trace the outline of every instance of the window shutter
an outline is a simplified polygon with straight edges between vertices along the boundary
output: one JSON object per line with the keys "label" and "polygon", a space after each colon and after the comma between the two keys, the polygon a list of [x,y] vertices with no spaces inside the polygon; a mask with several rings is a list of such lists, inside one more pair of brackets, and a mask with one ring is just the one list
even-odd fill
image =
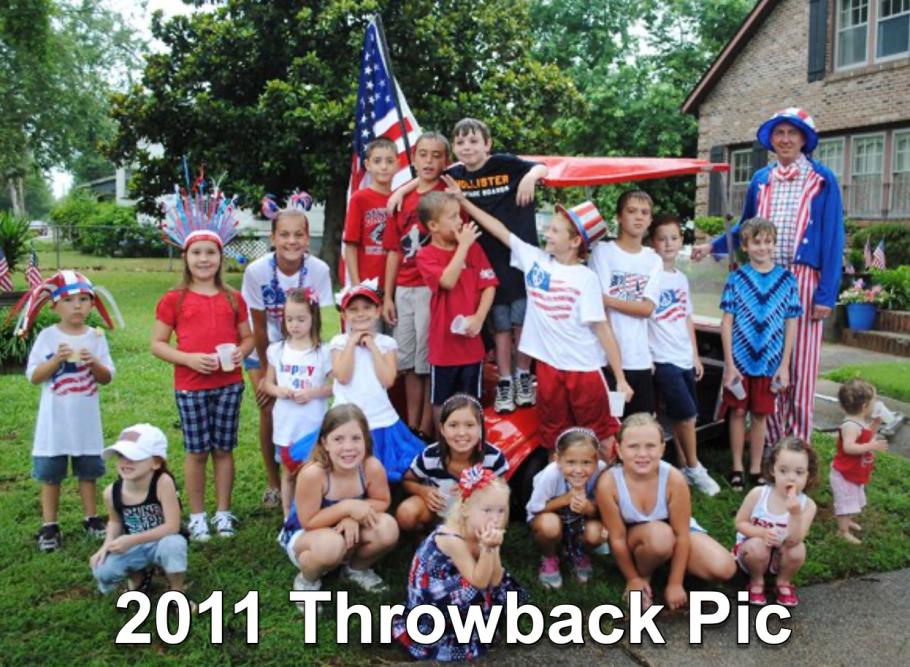
{"label": "window shutter", "polygon": [[[717,216],[722,215],[723,205],[723,199],[725,196],[723,174],[719,172],[710,172],[709,177],[708,206],[708,216]],[[710,163],[720,163],[724,162],[725,154],[725,147],[721,145],[710,147],[709,158]]]}
{"label": "window shutter", "polygon": [[759,141],[754,141],[752,145],[751,165],[753,173],[767,166],[768,162],[768,151]]}
{"label": "window shutter", "polygon": [[828,0],[809,0],[809,29],[808,52],[808,81],[811,82],[823,79],[825,74],[826,62]]}

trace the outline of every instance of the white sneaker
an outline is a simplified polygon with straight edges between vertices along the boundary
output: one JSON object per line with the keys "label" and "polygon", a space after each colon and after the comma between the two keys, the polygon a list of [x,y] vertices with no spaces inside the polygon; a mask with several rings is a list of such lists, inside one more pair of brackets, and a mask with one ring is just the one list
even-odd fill
{"label": "white sneaker", "polygon": [[348,565],[344,565],[342,569],[342,577],[350,580],[357,584],[365,591],[369,593],[376,593],[388,590],[387,584],[375,572],[372,568],[360,570],[354,569]]}
{"label": "white sneaker", "polygon": [[[319,579],[312,581],[304,577],[302,573],[298,573],[293,580],[292,586],[292,590],[297,591],[316,591],[321,590],[321,579]],[[305,613],[305,604],[302,602],[297,602],[296,605],[301,614]],[[317,614],[318,614],[321,606],[317,603]]]}
{"label": "white sneaker", "polygon": [[517,373],[514,378],[515,394],[515,403],[517,407],[522,407],[534,405],[536,401],[536,389],[533,380],[533,376],[529,373]]}
{"label": "white sneaker", "polygon": [[720,488],[717,482],[711,478],[708,472],[703,465],[699,463],[696,467],[686,467],[684,470],[684,475],[688,483],[694,486],[703,493],[709,496],[713,496],[720,492]]}
{"label": "white sneaker", "polygon": [[209,541],[211,536],[210,534],[206,515],[204,514],[199,517],[191,517],[188,526],[191,540],[197,542],[205,542]]}
{"label": "white sneaker", "polygon": [[506,413],[513,412],[516,408],[513,389],[513,383],[508,379],[502,379],[497,383],[495,394],[494,409],[496,413]]}
{"label": "white sneaker", "polygon": [[212,522],[218,537],[230,538],[234,536],[236,532],[236,527],[237,519],[230,511],[218,512],[214,515]]}

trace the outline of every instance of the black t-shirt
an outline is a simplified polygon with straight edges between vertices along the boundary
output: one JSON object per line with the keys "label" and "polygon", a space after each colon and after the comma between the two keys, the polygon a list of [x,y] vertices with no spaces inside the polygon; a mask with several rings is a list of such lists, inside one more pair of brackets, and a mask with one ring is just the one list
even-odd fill
{"label": "black t-shirt", "polygon": [[[517,189],[521,180],[537,163],[529,162],[509,154],[495,154],[490,156],[484,165],[476,171],[469,171],[461,164],[450,167],[447,171],[458,183],[467,198],[480,208],[498,219],[514,234],[521,239],[536,246],[539,244],[535,220],[535,207],[533,203],[520,208],[516,202]],[[497,289],[494,304],[508,304],[525,297],[525,290],[522,272],[510,267],[510,251],[508,247],[486,232],[479,237],[479,242],[501,283]]]}

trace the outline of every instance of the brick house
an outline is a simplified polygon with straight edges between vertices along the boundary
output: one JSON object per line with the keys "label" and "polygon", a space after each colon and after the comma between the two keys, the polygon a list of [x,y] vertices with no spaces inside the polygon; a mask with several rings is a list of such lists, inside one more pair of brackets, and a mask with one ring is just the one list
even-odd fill
{"label": "brick house", "polygon": [[770,155],[754,140],[757,127],[776,110],[789,106],[802,106],[814,116],[821,140],[813,156],[834,171],[840,181],[847,217],[858,222],[899,221],[910,222],[910,0],[759,0],[740,28],[685,100],[681,110],[699,118],[698,157],[729,162],[732,168],[728,177],[699,175],[696,194],[696,215],[720,215],[723,191],[726,187],[732,213],[740,212],[751,173],[767,163]]}

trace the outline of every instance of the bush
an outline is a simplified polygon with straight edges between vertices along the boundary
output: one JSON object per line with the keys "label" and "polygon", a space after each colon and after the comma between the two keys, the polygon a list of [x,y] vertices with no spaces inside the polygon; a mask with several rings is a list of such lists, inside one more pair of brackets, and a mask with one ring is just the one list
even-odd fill
{"label": "bush", "polygon": [[68,197],[51,212],[51,221],[69,231],[75,249],[83,253],[99,256],[118,257],[167,257],[166,245],[161,241],[159,230],[151,225],[140,224],[136,218],[136,208],[119,206],[113,203],[99,202],[92,197],[80,193]]}
{"label": "bush", "polygon": [[910,265],[903,265],[895,269],[885,270],[873,270],[873,280],[881,285],[890,294],[889,307],[896,310],[910,310]]}
{"label": "bush", "polygon": [[721,216],[697,216],[694,221],[696,228],[700,230],[709,237],[712,238],[724,232],[724,218]]}
{"label": "bush", "polygon": [[[40,312],[27,336],[21,337],[14,335],[14,330],[19,314],[13,318],[8,317],[12,308],[0,308],[0,368],[6,368],[25,365],[32,345],[39,332],[43,329],[59,321],[57,314],[46,305]],[[104,323],[98,313],[92,310],[85,323],[90,326],[100,326]]]}
{"label": "bush", "polygon": [[849,258],[857,270],[865,269],[863,254],[863,249],[868,239],[872,251],[882,239],[884,239],[887,265],[893,267],[910,264],[910,225],[899,223],[883,223],[871,225],[853,233]]}
{"label": "bush", "polygon": [[0,246],[5,256],[11,272],[25,259],[29,250],[28,241],[33,235],[29,227],[28,219],[17,217],[6,211],[0,211]]}

